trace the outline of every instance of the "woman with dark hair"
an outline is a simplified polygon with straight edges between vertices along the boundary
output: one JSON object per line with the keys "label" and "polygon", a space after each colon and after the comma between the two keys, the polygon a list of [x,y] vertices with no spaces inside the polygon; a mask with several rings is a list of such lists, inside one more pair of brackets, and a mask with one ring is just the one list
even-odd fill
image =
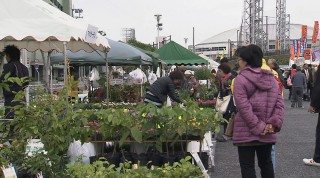
{"label": "woman with dark hair", "polygon": [[237,113],[234,121],[233,142],[238,148],[239,161],[240,163],[242,178],[256,178],[255,165],[255,154],[257,154],[258,165],[261,170],[261,178],[274,178],[274,171],[271,156],[272,145],[276,143],[277,140],[275,132],[280,132],[284,118],[284,103],[277,80],[276,80],[272,71],[261,69],[263,54],[261,48],[255,45],[248,45],[237,50],[236,55],[237,53],[240,71],[234,82],[234,97],[237,109]]}
{"label": "woman with dark hair", "polygon": [[184,74],[182,73],[178,70],[175,70],[170,73],[168,77],[162,77],[158,79],[151,85],[146,89],[146,95],[144,101],[146,103],[151,103],[159,107],[162,107],[168,96],[174,101],[178,103],[181,103],[181,101],[175,90],[180,84],[181,82],[184,78]]}
{"label": "woman with dark hair", "polygon": [[[219,94],[217,99],[222,98],[228,95],[232,95],[231,88],[231,83],[235,76],[231,73],[231,67],[226,63],[221,63],[218,68],[220,71],[221,79],[219,82],[219,89],[218,87]],[[234,106],[233,99],[230,99],[230,102],[228,106],[230,106],[224,114],[223,112],[223,118],[224,118],[229,121],[233,112],[235,112],[235,107],[231,107]],[[225,132],[227,127],[227,123],[223,123],[223,129],[221,129],[221,131],[218,135],[216,139],[218,142],[222,142],[227,141],[227,137],[224,135],[222,135],[223,131]]]}
{"label": "woman with dark hair", "polygon": [[311,93],[311,98],[310,107],[308,111],[312,113],[319,113],[318,116],[318,120],[316,128],[316,142],[314,154],[313,158],[309,159],[303,159],[303,162],[307,165],[316,166],[320,166],[320,68],[319,65],[315,76],[315,82],[312,94]]}

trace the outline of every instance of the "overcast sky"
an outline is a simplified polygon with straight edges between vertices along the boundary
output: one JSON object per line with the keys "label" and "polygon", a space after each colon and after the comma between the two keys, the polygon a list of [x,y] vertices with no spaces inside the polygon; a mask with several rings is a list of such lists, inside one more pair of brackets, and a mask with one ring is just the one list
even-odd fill
{"label": "overcast sky", "polygon": [[[155,14],[161,14],[162,16],[163,30],[160,32],[160,36],[167,36],[171,35],[173,40],[184,46],[184,38],[188,38],[188,45],[192,45],[192,28],[195,27],[195,44],[199,43],[210,37],[232,28],[240,27],[243,10],[243,0],[73,0],[73,8],[78,8],[83,9],[82,15],[87,22],[96,26],[107,33],[107,37],[114,40],[122,40],[121,28],[136,28],[136,40],[146,43],[152,43],[155,39],[157,34]],[[306,24],[306,25],[313,26],[315,20],[320,20],[320,0],[287,0],[287,13],[291,15],[291,23]],[[275,23],[276,9],[276,0],[264,0],[264,15],[271,17],[268,23]]]}

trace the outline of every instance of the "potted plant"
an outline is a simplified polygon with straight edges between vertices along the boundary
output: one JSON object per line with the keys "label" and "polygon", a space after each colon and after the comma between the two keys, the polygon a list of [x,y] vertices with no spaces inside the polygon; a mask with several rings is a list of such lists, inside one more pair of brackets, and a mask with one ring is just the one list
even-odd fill
{"label": "potted plant", "polygon": [[210,78],[211,76],[211,71],[206,67],[202,67],[200,68],[195,70],[195,74],[193,75],[197,78],[195,79],[202,80],[206,80]]}

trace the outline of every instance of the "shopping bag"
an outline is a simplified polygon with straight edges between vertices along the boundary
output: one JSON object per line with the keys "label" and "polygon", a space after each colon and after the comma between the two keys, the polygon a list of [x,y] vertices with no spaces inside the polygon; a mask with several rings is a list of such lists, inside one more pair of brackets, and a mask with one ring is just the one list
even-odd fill
{"label": "shopping bag", "polygon": [[216,111],[222,114],[224,114],[226,111],[231,98],[231,95],[228,95],[224,97],[220,97],[220,92],[219,95],[218,95],[215,108],[216,108]]}
{"label": "shopping bag", "polygon": [[234,123],[235,115],[237,114],[233,113],[232,112],[231,118],[229,120],[227,127],[225,131],[225,135],[229,137],[232,137],[233,135]]}

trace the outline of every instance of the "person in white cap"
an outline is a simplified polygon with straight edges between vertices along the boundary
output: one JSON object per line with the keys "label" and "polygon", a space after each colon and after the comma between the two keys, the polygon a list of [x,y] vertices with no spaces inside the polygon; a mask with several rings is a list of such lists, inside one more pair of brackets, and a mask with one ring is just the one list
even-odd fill
{"label": "person in white cap", "polygon": [[195,77],[194,75],[194,71],[188,70],[186,70],[185,73],[184,73],[187,80],[188,81],[189,89],[193,90],[194,93],[200,86],[200,83],[198,81]]}

